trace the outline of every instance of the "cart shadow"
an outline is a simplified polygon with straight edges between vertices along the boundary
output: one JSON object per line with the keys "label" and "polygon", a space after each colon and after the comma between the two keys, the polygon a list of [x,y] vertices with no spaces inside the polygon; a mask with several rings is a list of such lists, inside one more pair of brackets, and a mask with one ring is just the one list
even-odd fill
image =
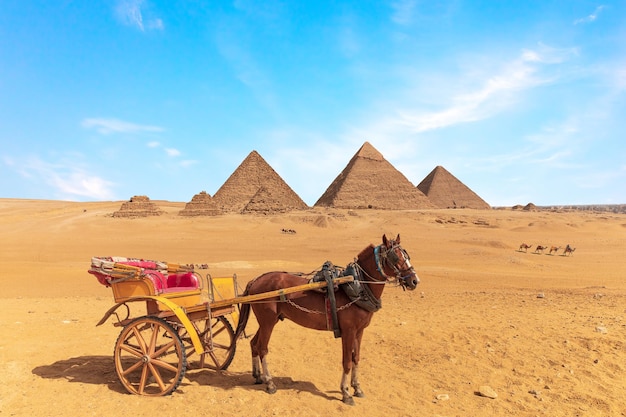
{"label": "cart shadow", "polygon": [[116,374],[112,356],[81,356],[57,361],[52,364],[35,367],[32,371],[32,373],[46,379],[64,379],[70,382],[74,382],[98,385],[106,385],[110,390],[121,393],[126,393]]}
{"label": "cart shadow", "polygon": [[[33,368],[32,373],[44,379],[63,379],[69,382],[107,386],[112,391],[122,394],[129,394],[118,379],[112,356],[80,356],[57,361],[49,365],[43,365]],[[265,384],[260,385],[254,384],[253,378],[249,372],[242,373],[227,371],[215,371],[190,367],[185,374],[182,382],[177,391],[186,389],[194,384],[210,386],[225,390],[242,389],[264,392]],[[331,396],[319,390],[314,384],[304,381],[295,381],[289,377],[273,377],[278,389],[292,390],[298,392],[307,392],[313,395],[329,400],[340,400],[340,394],[337,390],[339,397]]]}
{"label": "cart shadow", "polygon": [[[210,386],[225,390],[238,389],[243,389],[265,393],[265,384],[255,384],[251,372],[212,371],[205,369],[188,370],[185,375],[185,379],[179,388],[185,388],[189,382],[200,385]],[[338,397],[330,395],[318,389],[313,383],[306,381],[295,381],[289,377],[278,377],[274,376],[273,378],[278,390],[291,390],[297,392],[306,392],[324,399],[335,401],[341,399],[341,393],[337,391]]]}

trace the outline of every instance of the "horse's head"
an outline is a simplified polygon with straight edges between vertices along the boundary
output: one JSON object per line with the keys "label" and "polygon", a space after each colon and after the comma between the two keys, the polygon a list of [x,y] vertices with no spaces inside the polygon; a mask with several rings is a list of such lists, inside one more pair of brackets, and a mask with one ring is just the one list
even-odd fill
{"label": "horse's head", "polygon": [[397,280],[404,289],[415,290],[420,281],[413,267],[410,262],[410,255],[400,246],[400,235],[398,234],[395,240],[387,239],[386,235],[382,236],[383,241],[381,253],[381,258],[383,263],[394,271]]}

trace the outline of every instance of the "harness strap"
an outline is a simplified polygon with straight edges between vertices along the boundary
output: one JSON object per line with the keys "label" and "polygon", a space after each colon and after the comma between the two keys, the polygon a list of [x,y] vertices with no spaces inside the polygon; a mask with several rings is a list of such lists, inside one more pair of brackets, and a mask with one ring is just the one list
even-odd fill
{"label": "harness strap", "polygon": [[338,323],[336,303],[335,292],[333,288],[333,277],[328,268],[324,268],[323,273],[328,289],[327,293],[327,297],[329,304],[329,308],[332,321],[332,326],[335,338],[341,337],[341,331]]}

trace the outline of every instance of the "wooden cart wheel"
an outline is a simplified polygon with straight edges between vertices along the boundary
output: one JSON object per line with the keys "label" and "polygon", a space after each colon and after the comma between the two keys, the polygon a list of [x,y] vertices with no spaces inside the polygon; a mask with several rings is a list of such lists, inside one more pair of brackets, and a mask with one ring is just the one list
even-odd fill
{"label": "wooden cart wheel", "polygon": [[[199,368],[207,367],[214,370],[226,370],[231,363],[234,357],[236,348],[235,337],[235,333],[231,324],[223,315],[218,317],[208,318],[200,320],[194,322],[201,340],[205,348],[205,352],[200,357]],[[188,356],[194,351],[187,333],[186,329],[181,328],[181,338],[190,349],[187,354]]]}
{"label": "wooden cart wheel", "polygon": [[148,396],[161,396],[171,394],[181,382],[186,370],[186,354],[181,340],[176,330],[164,320],[156,317],[146,316],[135,319],[125,326],[119,336],[115,346],[114,355],[116,371],[121,382],[130,393]]}
{"label": "wooden cart wheel", "polygon": [[203,335],[207,351],[201,357],[201,366],[216,370],[226,370],[231,363],[234,357],[236,349],[235,333],[231,324],[223,315],[206,321],[206,328],[210,322],[212,326],[210,333],[207,329]]}

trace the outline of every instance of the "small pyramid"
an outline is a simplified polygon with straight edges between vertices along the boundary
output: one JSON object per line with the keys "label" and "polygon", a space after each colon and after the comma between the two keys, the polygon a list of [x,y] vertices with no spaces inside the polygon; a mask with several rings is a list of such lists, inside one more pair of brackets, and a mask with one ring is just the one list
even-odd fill
{"label": "small pyramid", "polygon": [[139,217],[158,216],[164,213],[146,196],[134,196],[128,201],[123,203],[119,210],[113,213],[113,217]]}
{"label": "small pyramid", "polygon": [[307,209],[307,205],[284,181],[264,159],[256,151],[252,151],[214,195],[213,199],[219,209],[225,212],[241,212],[262,187],[277,200],[272,203],[276,207],[280,206],[284,211]]}
{"label": "small pyramid", "polygon": [[365,142],[340,174],[335,179],[315,204],[316,208],[320,206],[353,209],[367,208],[382,209],[410,209],[435,208],[424,194],[419,190],[399,171],[384,159],[383,155],[368,142]]}
{"label": "small pyramid", "polygon": [[483,209],[490,209],[492,207],[442,166],[437,166],[423,179],[417,187],[423,193],[439,208],[460,208]]}
{"label": "small pyramid", "polygon": [[186,204],[184,209],[179,212],[179,215],[184,216],[212,216],[221,214],[221,211],[220,211],[210,195],[205,190],[194,196],[191,201]]}

